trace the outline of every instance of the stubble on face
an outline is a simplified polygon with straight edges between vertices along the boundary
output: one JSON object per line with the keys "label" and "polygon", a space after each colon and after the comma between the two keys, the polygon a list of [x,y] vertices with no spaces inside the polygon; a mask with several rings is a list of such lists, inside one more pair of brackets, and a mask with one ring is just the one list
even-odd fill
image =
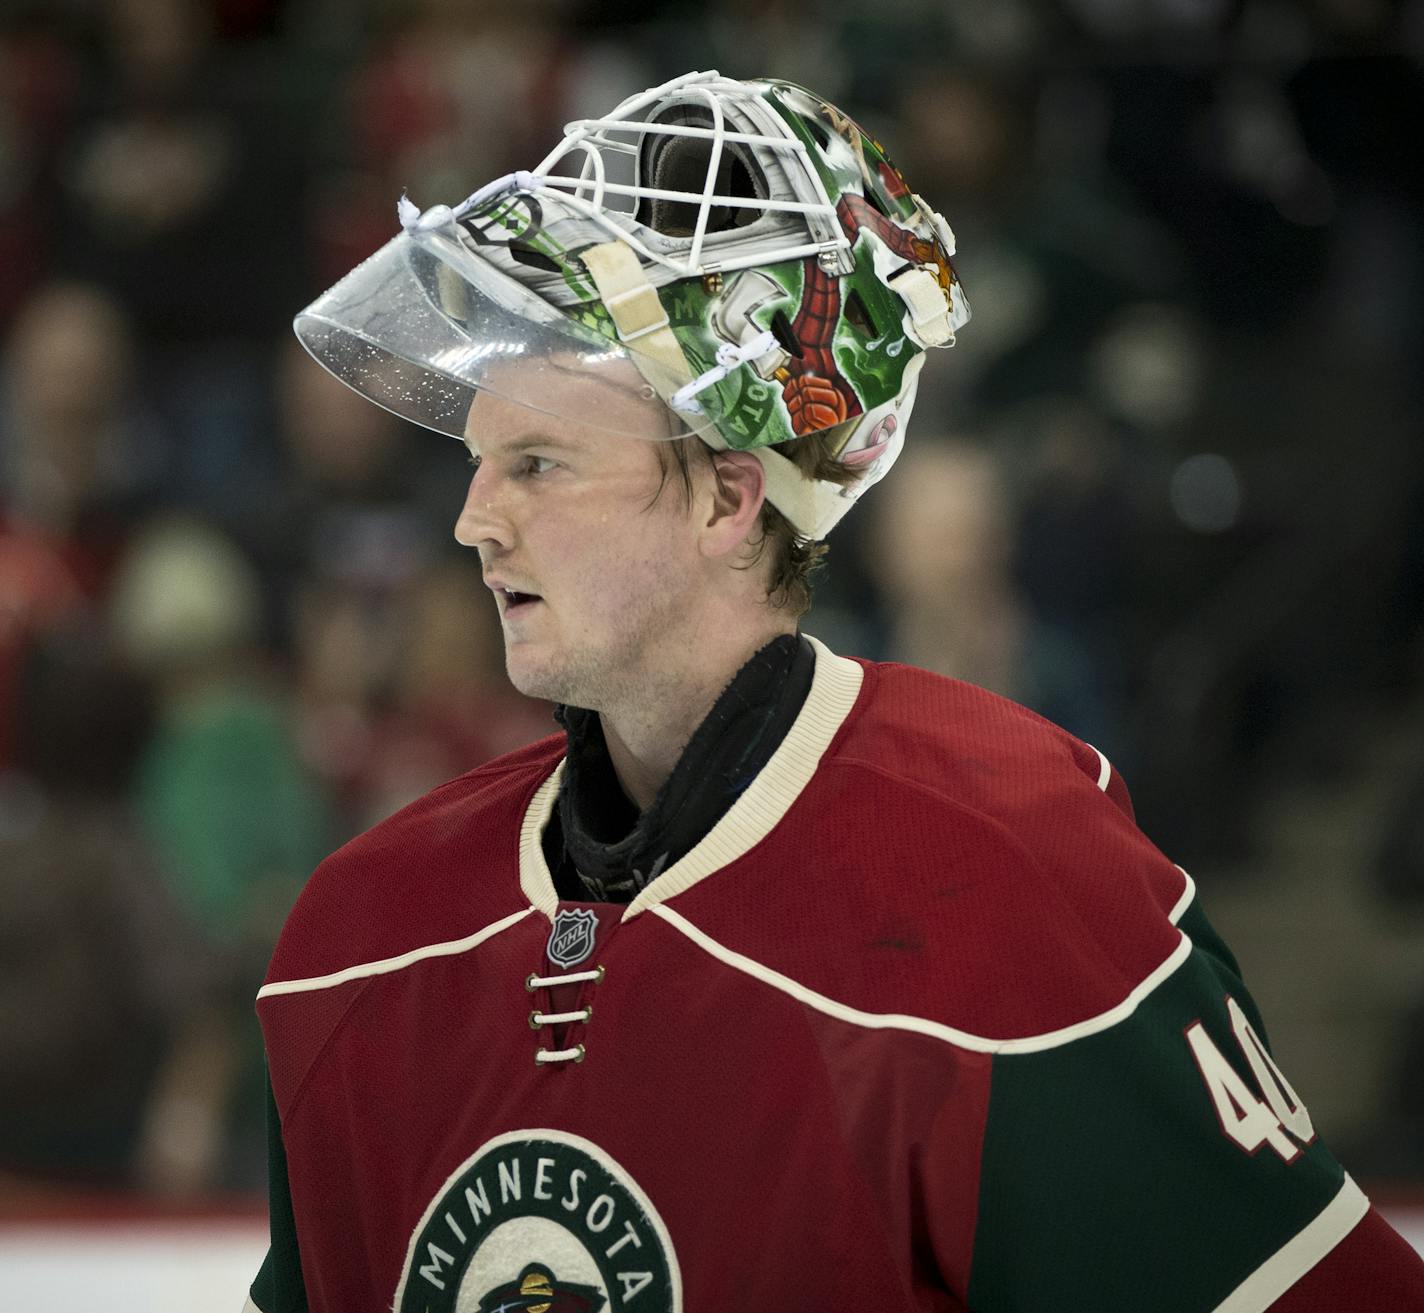
{"label": "stubble on face", "polygon": [[[636,712],[641,703],[664,702],[696,656],[697,551],[689,531],[689,511],[680,488],[665,479],[655,442],[667,436],[668,416],[661,403],[649,398],[640,376],[625,362],[600,378],[542,373],[539,380],[566,418],[541,415],[536,425],[582,450],[568,468],[510,501],[518,507],[508,547],[495,542],[480,547],[486,573],[526,582],[546,599],[535,614],[504,620],[506,668],[513,685],[528,695],[602,711]],[[531,423],[528,411],[492,396],[478,398],[470,416],[470,438],[488,434],[485,456],[497,462],[501,443]],[[571,417],[594,413],[623,432],[597,431]]]}
{"label": "stubble on face", "polygon": [[686,543],[686,511],[670,489],[649,507],[659,485],[655,454],[642,447],[627,454],[631,459],[648,458],[648,478],[638,482],[638,492],[604,508],[581,537],[588,547],[561,577],[549,621],[557,630],[554,641],[523,643],[506,627],[506,665],[512,683],[528,695],[626,717],[664,703],[681,686],[688,668],[695,668],[698,645],[695,581]]}

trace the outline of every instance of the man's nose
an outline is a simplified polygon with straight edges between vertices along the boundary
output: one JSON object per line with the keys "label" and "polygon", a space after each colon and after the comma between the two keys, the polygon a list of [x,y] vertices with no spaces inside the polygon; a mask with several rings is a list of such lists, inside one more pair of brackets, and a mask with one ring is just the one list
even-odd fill
{"label": "man's nose", "polygon": [[474,548],[489,547],[507,549],[513,545],[513,529],[502,502],[496,480],[482,468],[476,470],[470,482],[465,501],[454,528],[454,536],[461,545]]}

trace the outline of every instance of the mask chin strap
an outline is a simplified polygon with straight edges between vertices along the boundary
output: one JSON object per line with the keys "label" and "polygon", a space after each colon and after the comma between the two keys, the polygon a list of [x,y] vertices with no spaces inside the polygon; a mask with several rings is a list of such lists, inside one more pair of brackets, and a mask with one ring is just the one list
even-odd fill
{"label": "mask chin strap", "polygon": [[[588,248],[580,256],[624,344],[630,346],[635,364],[642,356],[658,363],[660,378],[648,378],[665,403],[677,412],[674,400],[692,379],[688,363],[671,329],[667,315],[635,252],[623,242],[615,240]],[[750,450],[764,468],[767,500],[786,517],[798,534],[812,540],[822,539],[847,511],[854,500],[836,486],[806,479],[793,461],[768,446]],[[728,444],[710,424],[697,434],[713,450],[728,450]]]}

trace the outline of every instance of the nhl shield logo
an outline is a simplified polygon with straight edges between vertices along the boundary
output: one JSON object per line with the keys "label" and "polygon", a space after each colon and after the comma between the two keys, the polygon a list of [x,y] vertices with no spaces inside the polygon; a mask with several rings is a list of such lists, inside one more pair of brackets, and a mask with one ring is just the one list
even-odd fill
{"label": "nhl shield logo", "polygon": [[575,908],[560,910],[556,915],[548,942],[547,953],[549,960],[558,967],[566,969],[584,961],[593,950],[598,922],[596,914],[592,910]]}

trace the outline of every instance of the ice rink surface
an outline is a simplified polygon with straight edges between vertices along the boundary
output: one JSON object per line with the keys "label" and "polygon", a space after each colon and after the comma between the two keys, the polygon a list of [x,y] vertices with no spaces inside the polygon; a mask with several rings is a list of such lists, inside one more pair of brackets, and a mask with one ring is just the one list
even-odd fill
{"label": "ice rink surface", "polygon": [[59,1313],[78,1313],[101,1309],[108,1313],[239,1313],[266,1246],[265,1224],[255,1220],[110,1223],[95,1222],[0,1225],[0,1310],[44,1309]]}
{"label": "ice rink surface", "polygon": [[[248,1286],[266,1249],[265,1226],[257,1219],[227,1220],[0,1224],[0,1310],[42,1310],[49,1313],[241,1313]],[[1387,1217],[1424,1254],[1424,1202],[1384,1208]]]}

